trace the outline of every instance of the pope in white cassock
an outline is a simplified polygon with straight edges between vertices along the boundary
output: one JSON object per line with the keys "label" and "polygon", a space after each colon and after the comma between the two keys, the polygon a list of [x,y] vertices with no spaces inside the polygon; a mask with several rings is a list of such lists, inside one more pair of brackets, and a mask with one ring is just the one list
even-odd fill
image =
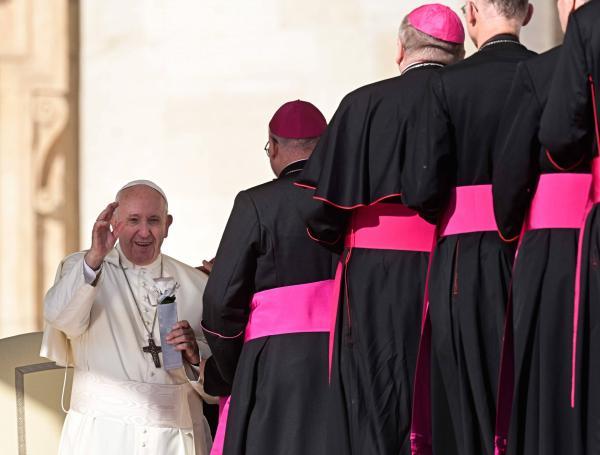
{"label": "pope in white cassock", "polygon": [[[208,455],[211,445],[210,432],[202,410],[202,399],[211,400],[203,391],[200,365],[210,354],[200,326],[202,311],[202,297],[207,277],[201,272],[161,253],[161,246],[172,222],[164,192],[151,181],[133,181],[118,191],[117,198],[99,216],[93,228],[91,249],[70,255],[60,264],[55,284],[47,293],[44,303],[46,326],[41,354],[59,364],[75,366],[70,406],[62,432],[59,454],[77,455],[184,454]],[[159,323],[157,319],[157,278],[172,277],[177,284],[175,295],[179,322],[174,325],[166,338],[167,343],[183,353],[183,367],[168,371],[161,366]]]}

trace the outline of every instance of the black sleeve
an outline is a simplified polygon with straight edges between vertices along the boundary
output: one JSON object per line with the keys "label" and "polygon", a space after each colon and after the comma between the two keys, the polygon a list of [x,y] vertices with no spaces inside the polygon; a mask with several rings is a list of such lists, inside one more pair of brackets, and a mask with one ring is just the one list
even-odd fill
{"label": "black sleeve", "polygon": [[406,156],[402,174],[403,190],[403,201],[409,207],[417,211],[423,218],[432,223],[436,223],[445,207],[456,172],[456,160],[453,143],[453,131],[446,104],[443,83],[441,76],[437,74],[431,78],[431,84],[422,109],[418,114],[418,118],[413,136],[408,138]]}
{"label": "black sleeve", "polygon": [[568,167],[582,159],[582,154],[589,150],[590,141],[593,136],[593,126],[588,77],[589,71],[585,55],[585,51],[576,14],[571,14],[559,60],[554,75],[548,100],[542,117],[539,138],[541,143],[548,148],[553,160],[561,166]]}
{"label": "black sleeve", "polygon": [[314,191],[309,189],[296,187],[295,191],[302,192],[295,199],[299,215],[304,222],[307,228],[307,235],[322,246],[337,254],[342,252],[344,245],[344,238],[351,211],[342,209],[335,207],[328,203],[313,199]]}
{"label": "black sleeve", "polygon": [[224,391],[231,387],[237,364],[244,340],[243,334],[249,317],[249,306],[254,291],[256,265],[261,243],[261,230],[256,209],[252,200],[246,192],[240,192],[237,196],[218,249],[214,264],[203,296],[203,328],[214,359],[208,364],[205,373],[205,391],[213,395],[225,395]]}
{"label": "black sleeve", "polygon": [[539,155],[541,146],[537,138],[542,107],[536,94],[526,65],[520,63],[517,68],[512,86],[508,96],[506,106],[498,130],[494,154],[493,189],[494,210],[497,224],[502,238],[506,241],[513,241],[519,236],[523,222],[532,198],[539,170]]}

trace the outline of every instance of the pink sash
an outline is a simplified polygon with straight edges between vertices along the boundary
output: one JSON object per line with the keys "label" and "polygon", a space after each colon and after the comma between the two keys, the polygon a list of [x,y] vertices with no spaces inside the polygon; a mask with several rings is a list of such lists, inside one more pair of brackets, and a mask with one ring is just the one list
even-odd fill
{"label": "pink sash", "polygon": [[[329,343],[329,375],[331,371],[335,328],[340,294],[342,290],[342,274],[344,274],[344,282],[347,283],[346,274],[347,267],[354,248],[425,252],[430,252],[435,236],[435,226],[420,218],[416,212],[401,204],[387,203],[376,203],[376,204],[357,208],[353,210],[351,222],[345,238],[345,245],[349,250],[343,262],[341,260],[336,271],[333,297]],[[348,314],[350,324],[349,296],[346,287],[344,287]]]}
{"label": "pink sash", "polygon": [[416,212],[401,204],[381,203],[375,205],[354,209],[352,222],[345,239],[345,246],[351,248],[360,248],[426,252],[430,251],[435,232],[435,226],[420,218]]}
{"label": "pink sash", "polygon": [[[592,179],[592,174],[587,174],[562,173],[560,174],[544,174],[539,177],[536,193],[531,203],[528,215],[525,221],[521,238],[527,231],[539,229],[580,229],[587,215],[587,209]],[[510,298],[507,307],[500,368],[497,401],[495,442],[495,455],[503,455],[506,451],[509,427],[512,408],[514,381],[514,362],[512,322],[512,298]],[[575,334],[577,330],[577,318],[574,314]]]}
{"label": "pink sash", "polygon": [[494,214],[492,191],[492,185],[473,185],[456,187],[452,192],[446,213],[442,220],[440,227],[440,236],[446,236],[476,232],[497,231],[497,227]]}
{"label": "pink sash", "polygon": [[[411,451],[413,455],[432,455],[431,426],[430,369],[431,357],[431,324],[429,316],[429,270],[428,270],[425,293],[421,335],[417,360],[414,383],[411,431]],[[440,225],[440,237],[477,232],[497,231],[493,207],[492,186],[488,185],[460,186],[454,189],[451,195],[448,207]],[[429,264],[430,267],[435,253],[435,242],[431,252]]]}
{"label": "pink sash", "polygon": [[[263,337],[296,333],[328,332],[334,280],[325,280],[316,282],[280,287],[259,292],[254,295],[250,307],[250,315],[245,331],[244,342]],[[216,434],[210,454],[219,455],[223,454],[223,447],[230,401],[230,397],[221,397],[219,403],[219,420]]]}

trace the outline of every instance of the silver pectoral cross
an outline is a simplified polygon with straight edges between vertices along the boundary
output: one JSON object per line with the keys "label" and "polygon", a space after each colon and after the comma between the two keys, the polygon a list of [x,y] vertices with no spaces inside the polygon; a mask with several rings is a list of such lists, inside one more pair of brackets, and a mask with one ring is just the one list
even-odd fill
{"label": "silver pectoral cross", "polygon": [[161,366],[160,359],[158,354],[163,351],[161,347],[156,345],[152,337],[148,337],[148,346],[146,346],[142,348],[144,353],[150,353],[151,355],[156,368],[160,368]]}

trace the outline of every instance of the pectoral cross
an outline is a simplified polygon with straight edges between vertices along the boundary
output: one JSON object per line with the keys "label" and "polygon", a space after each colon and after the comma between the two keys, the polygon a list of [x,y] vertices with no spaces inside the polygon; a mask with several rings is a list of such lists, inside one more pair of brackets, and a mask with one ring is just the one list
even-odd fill
{"label": "pectoral cross", "polygon": [[143,352],[146,353],[151,353],[156,368],[160,368],[161,366],[160,359],[158,353],[162,352],[162,348],[160,346],[156,346],[156,345],[152,337],[149,337],[148,342],[148,346],[143,347]]}

